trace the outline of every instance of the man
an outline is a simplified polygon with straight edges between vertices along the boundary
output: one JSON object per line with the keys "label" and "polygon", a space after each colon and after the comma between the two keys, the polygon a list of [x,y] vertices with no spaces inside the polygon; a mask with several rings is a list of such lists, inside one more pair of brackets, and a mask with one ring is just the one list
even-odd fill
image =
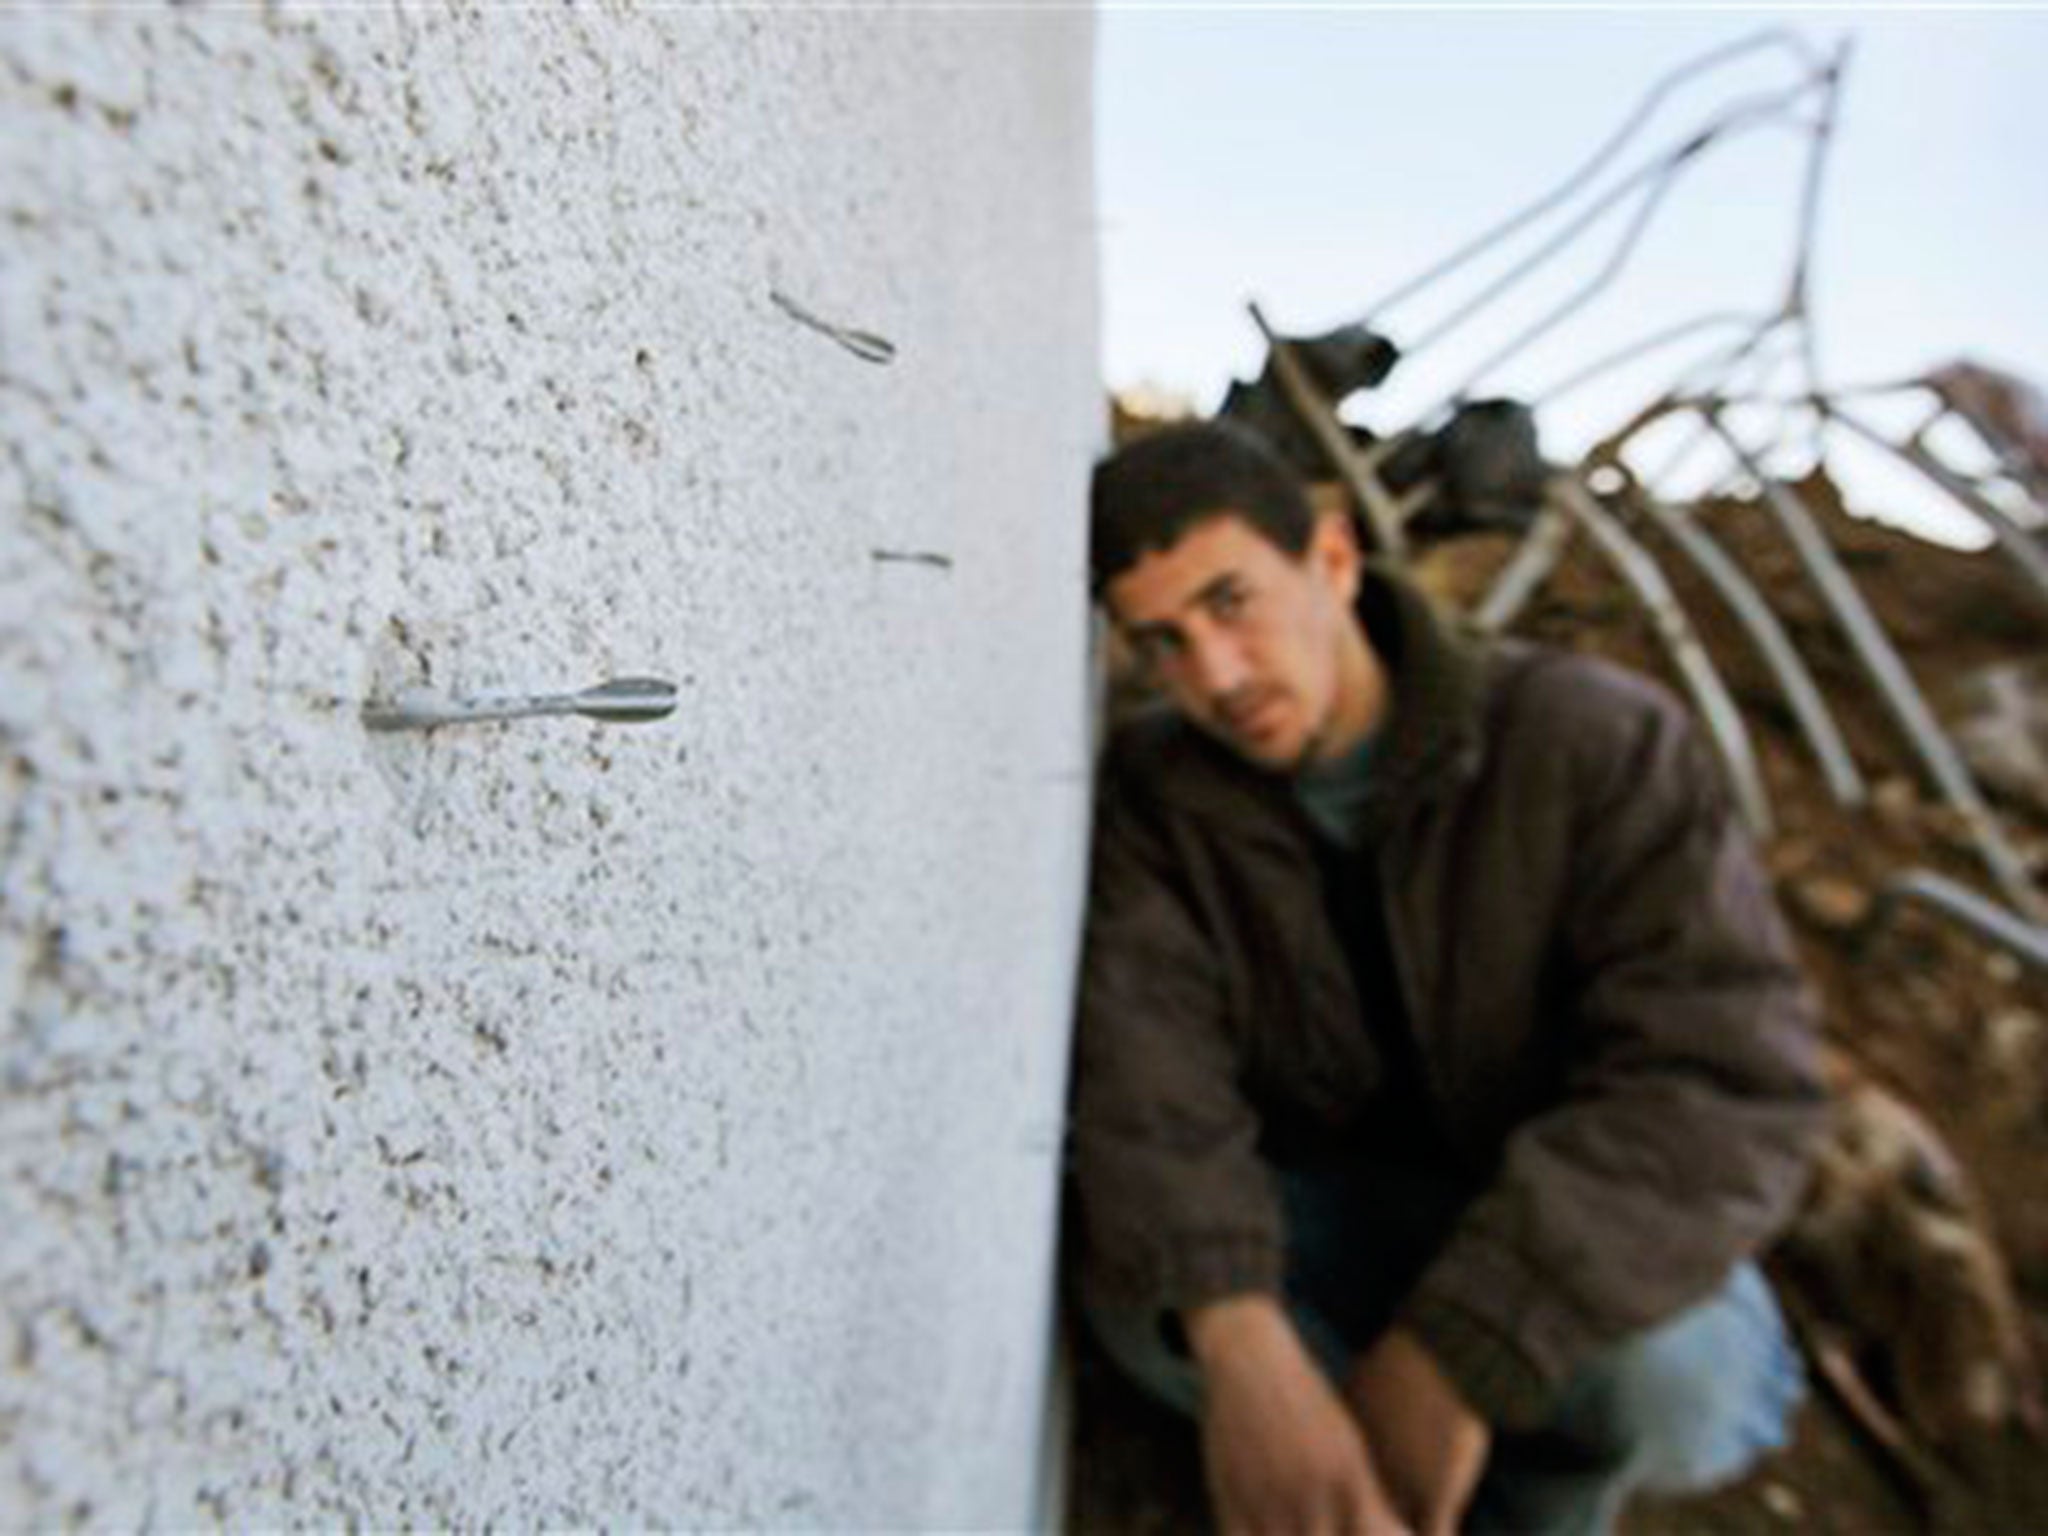
{"label": "man", "polygon": [[1073,1145],[1086,1306],[1111,1354],[1158,1394],[1200,1415],[1208,1483],[1225,1529],[1294,1532],[1605,1530],[1633,1488],[1694,1488],[1730,1477],[1784,1437],[1800,1374],[1751,1256],[1791,1211],[1822,1112],[1810,1006],[1768,891],[1711,759],[1667,695],[1619,669],[1507,641],[1488,648],[1436,619],[1414,590],[1362,562],[1346,518],[1313,516],[1292,472],[1241,430],[1202,424],[1139,440],[1096,470],[1092,572],[1112,621],[1173,708],[1120,728],[1105,754],[1080,1010]]}

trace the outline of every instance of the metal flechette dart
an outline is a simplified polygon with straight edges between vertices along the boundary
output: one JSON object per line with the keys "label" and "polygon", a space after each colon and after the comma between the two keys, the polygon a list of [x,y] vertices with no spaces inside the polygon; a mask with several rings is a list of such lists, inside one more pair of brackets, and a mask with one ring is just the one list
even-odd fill
{"label": "metal flechette dart", "polygon": [[576,693],[516,695],[495,694],[453,699],[422,689],[405,690],[389,700],[366,703],[361,717],[366,728],[376,731],[424,730],[448,725],[490,723],[537,717],[576,715],[608,722],[627,723],[658,720],[672,713],[678,704],[675,684],[646,676],[614,679]]}

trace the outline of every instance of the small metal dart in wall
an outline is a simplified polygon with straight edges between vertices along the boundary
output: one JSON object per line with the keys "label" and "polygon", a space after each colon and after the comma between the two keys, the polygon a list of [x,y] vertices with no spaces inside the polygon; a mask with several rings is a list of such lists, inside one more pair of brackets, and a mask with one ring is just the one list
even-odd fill
{"label": "small metal dart in wall", "polygon": [[426,730],[450,725],[490,723],[538,717],[576,715],[608,722],[625,723],[655,721],[673,713],[677,703],[677,685],[655,678],[631,677],[611,680],[576,693],[514,695],[493,694],[453,699],[424,689],[406,689],[388,700],[366,702],[361,715],[364,726],[373,731]]}

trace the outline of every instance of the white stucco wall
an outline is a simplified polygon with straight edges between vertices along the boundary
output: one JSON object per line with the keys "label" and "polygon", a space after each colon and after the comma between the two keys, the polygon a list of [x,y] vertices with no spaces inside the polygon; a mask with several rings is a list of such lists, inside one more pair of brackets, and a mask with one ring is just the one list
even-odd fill
{"label": "white stucco wall", "polygon": [[[1086,466],[1099,441],[1085,12],[725,12],[607,6],[566,9],[24,11],[0,15],[0,1156],[0,1526],[369,1523],[1016,1527],[1032,1519],[1043,1421],[1059,1118],[1085,834],[1082,533]],[[681,683],[681,710],[657,726],[555,720],[373,738],[357,717],[366,696],[424,680],[451,691],[566,688],[637,672]],[[897,345],[893,365],[867,364],[775,308],[770,289]]]}

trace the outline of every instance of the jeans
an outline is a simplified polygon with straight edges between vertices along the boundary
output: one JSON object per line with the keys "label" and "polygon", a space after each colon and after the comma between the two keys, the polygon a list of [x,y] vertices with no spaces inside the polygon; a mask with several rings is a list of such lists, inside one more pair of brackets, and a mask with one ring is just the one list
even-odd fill
{"label": "jeans", "polygon": [[[1733,1480],[1764,1452],[1785,1445],[1803,1390],[1802,1371],[1768,1287],[1753,1265],[1745,1263],[1711,1297],[1661,1324],[1618,1342],[1585,1363],[1562,1387],[1549,1419],[1533,1432],[1496,1434],[1489,1462],[1464,1525],[1465,1531],[1554,1535],[1610,1531],[1631,1493],[1695,1493]],[[1289,1235],[1288,1304],[1305,1342],[1333,1380],[1378,1336],[1456,1218],[1459,1201],[1423,1176],[1378,1165],[1353,1163],[1282,1176]],[[1142,1387],[1184,1413],[1200,1413],[1200,1378],[1191,1359],[1171,1344],[1162,1314],[1093,1310],[1089,1317],[1108,1352]]]}

